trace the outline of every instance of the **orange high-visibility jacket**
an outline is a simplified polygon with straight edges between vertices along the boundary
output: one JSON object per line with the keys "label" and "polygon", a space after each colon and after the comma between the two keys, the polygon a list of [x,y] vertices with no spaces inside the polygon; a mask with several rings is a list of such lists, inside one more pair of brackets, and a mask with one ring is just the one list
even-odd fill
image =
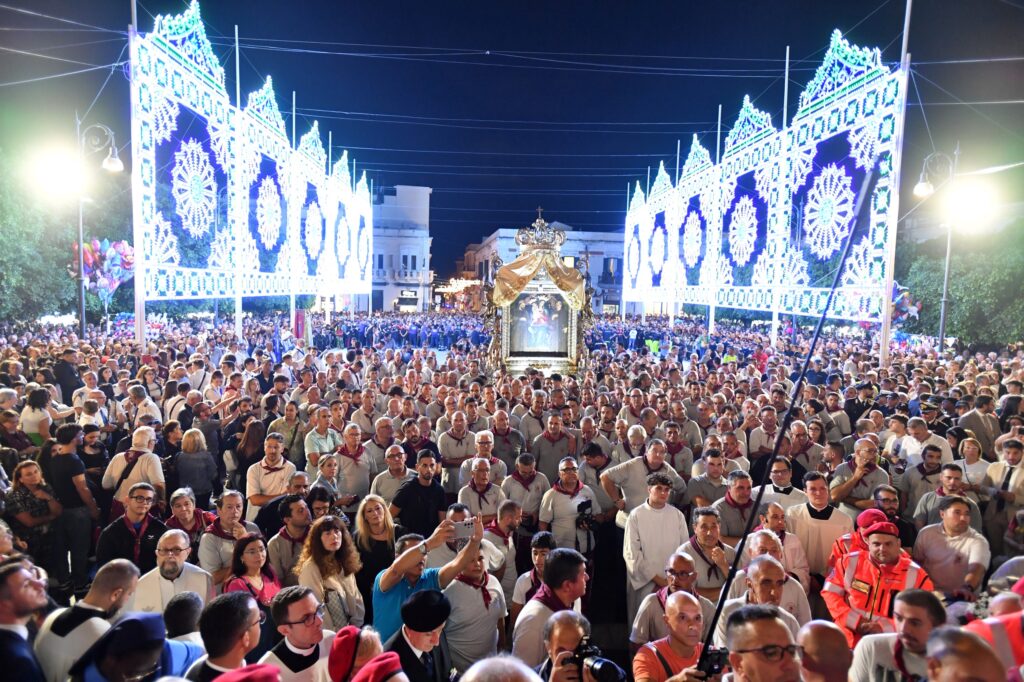
{"label": "orange high-visibility jacket", "polygon": [[867,621],[877,621],[886,633],[896,632],[892,618],[895,596],[904,589],[917,588],[933,591],[934,586],[926,571],[903,552],[895,564],[880,566],[872,561],[867,551],[854,551],[839,559],[827,579],[821,594],[835,622],[845,632],[850,648],[854,647],[861,636],[856,633],[858,626]]}
{"label": "orange high-visibility jacket", "polygon": [[971,621],[964,628],[974,632],[990,643],[1006,668],[1017,668],[1024,664],[1024,614],[1017,612],[1001,615],[980,620]]}

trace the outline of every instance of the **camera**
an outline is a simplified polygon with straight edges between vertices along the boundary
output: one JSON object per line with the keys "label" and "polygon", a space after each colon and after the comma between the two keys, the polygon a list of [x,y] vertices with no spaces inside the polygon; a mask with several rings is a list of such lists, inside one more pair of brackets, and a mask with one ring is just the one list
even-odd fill
{"label": "camera", "polygon": [[594,522],[593,508],[593,504],[590,499],[586,499],[577,504],[576,512],[577,510],[576,527],[580,529],[589,530]]}
{"label": "camera", "polygon": [[709,677],[721,674],[728,665],[729,650],[724,647],[710,647],[703,650],[697,666],[698,670],[704,673]]}
{"label": "camera", "polygon": [[612,661],[603,657],[600,648],[590,642],[590,637],[583,637],[574,651],[569,663],[578,667],[582,679],[584,670],[588,670],[593,678],[598,682],[624,682],[627,678],[625,671]]}

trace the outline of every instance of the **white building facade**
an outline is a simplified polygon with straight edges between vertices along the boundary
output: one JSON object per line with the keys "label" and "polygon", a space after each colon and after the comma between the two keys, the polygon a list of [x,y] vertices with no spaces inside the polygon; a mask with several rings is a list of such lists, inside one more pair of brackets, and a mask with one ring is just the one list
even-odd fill
{"label": "white building facade", "polygon": [[[620,312],[622,286],[623,258],[623,240],[621,231],[613,232],[577,231],[571,226],[556,221],[551,223],[551,228],[565,230],[566,242],[561,248],[561,253],[566,263],[575,267],[581,257],[589,257],[591,283],[595,290],[592,305],[595,313],[615,314]],[[505,265],[519,256],[519,248],[515,241],[516,228],[499,228],[481,241],[467,246],[461,265],[463,276],[471,276],[486,282],[491,280],[494,255],[498,255]],[[377,234],[375,225],[375,241]]]}
{"label": "white building facade", "polygon": [[375,192],[373,209],[374,229],[372,273],[372,310],[379,311],[421,312],[428,309],[434,276],[430,266],[431,238],[429,234],[431,187],[397,185]]}

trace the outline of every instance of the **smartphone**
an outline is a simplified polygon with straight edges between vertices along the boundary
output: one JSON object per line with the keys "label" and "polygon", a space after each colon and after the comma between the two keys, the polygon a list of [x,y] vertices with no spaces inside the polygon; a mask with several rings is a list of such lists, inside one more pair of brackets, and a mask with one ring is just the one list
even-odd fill
{"label": "smartphone", "polygon": [[467,540],[472,537],[474,528],[474,523],[472,519],[468,519],[464,521],[454,523],[455,540]]}

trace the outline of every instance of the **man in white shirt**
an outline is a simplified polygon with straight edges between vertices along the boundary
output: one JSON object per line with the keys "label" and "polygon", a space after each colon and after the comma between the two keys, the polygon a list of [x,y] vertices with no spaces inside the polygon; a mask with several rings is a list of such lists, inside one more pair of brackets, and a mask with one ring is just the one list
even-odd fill
{"label": "man in white shirt", "polygon": [[179,593],[188,591],[197,593],[206,604],[214,595],[212,576],[206,571],[186,561],[191,550],[189,537],[183,530],[173,529],[165,532],[160,538],[157,545],[156,558],[157,567],[145,574],[139,579],[137,588],[127,610],[162,613],[173,596]]}
{"label": "man in white shirt", "polygon": [[416,477],[416,471],[407,467],[405,454],[401,445],[393,444],[386,449],[384,456],[385,469],[373,478],[370,488],[370,494],[379,496],[384,499],[387,506],[391,504],[400,487],[406,482]]}
{"label": "man in white shirt", "polygon": [[497,517],[485,527],[484,539],[490,541],[503,555],[504,561],[501,568],[492,572],[499,581],[502,587],[507,605],[511,600],[517,579],[516,562],[517,553],[515,540],[517,531],[522,521],[522,506],[514,500],[504,500],[498,508]]}
{"label": "man in white shirt", "polygon": [[629,513],[626,523],[623,555],[625,559],[627,576],[626,594],[628,622],[633,623],[641,601],[653,591],[667,586],[668,582],[664,574],[664,567],[674,551],[688,540],[689,532],[685,518],[679,510],[667,504],[672,492],[672,481],[667,474],[654,473],[647,476],[648,500]]}
{"label": "man in white shirt", "polygon": [[716,630],[714,639],[717,646],[726,646],[726,624],[731,613],[748,604],[759,604],[779,607],[780,618],[787,626],[795,640],[800,628],[799,623],[788,611],[780,607],[786,577],[785,572],[780,562],[768,555],[762,555],[753,559],[747,569],[746,581],[747,589],[743,596],[727,600],[723,606]]}
{"label": "man in white shirt", "polygon": [[[462,674],[476,661],[496,654],[498,650],[504,648],[505,632],[505,622],[508,612],[503,589],[498,579],[485,570],[486,560],[482,548],[463,570],[445,589],[444,593],[451,605],[451,611],[445,626],[445,630],[453,667]],[[514,563],[510,572],[514,573]]]}
{"label": "man in white shirt", "polygon": [[970,526],[970,508],[966,498],[954,495],[943,496],[939,506],[940,523],[927,526],[920,531],[914,545],[913,557],[930,576],[937,590],[972,599],[981,584],[991,558],[989,545],[984,536]]}
{"label": "man in white shirt", "polygon": [[264,504],[277,497],[286,493],[290,479],[296,470],[294,464],[284,458],[285,442],[284,435],[273,432],[266,435],[264,446],[265,457],[248,467],[246,478],[246,492],[249,504],[246,515],[246,521],[253,521]]}
{"label": "man in white shirt", "polygon": [[644,454],[605,470],[600,476],[601,486],[612,500],[618,512],[615,524],[624,529],[629,512],[644,503],[648,496],[647,479],[651,473],[662,473],[670,478],[677,505],[686,503],[686,484],[683,478],[671,467],[666,462],[667,449],[664,442],[659,439],[652,439],[648,445]]}
{"label": "man in white shirt", "polygon": [[34,650],[48,682],[66,682],[71,667],[110,627],[110,621],[125,605],[130,603],[139,581],[139,572],[136,566],[126,559],[115,559],[99,568],[87,594],[70,608],[57,609],[48,615],[39,630],[34,642]]}
{"label": "man in white shirt", "polygon": [[[762,512],[760,518],[762,528],[771,531],[779,541],[781,552],[780,556],[776,556],[783,564],[788,574],[795,578],[803,588],[806,593],[810,587],[810,572],[807,558],[799,538],[795,533],[786,531],[787,514],[779,503],[771,503],[762,506]],[[751,552],[749,556],[756,556]]]}
{"label": "man in white shirt", "polygon": [[920,417],[912,417],[908,422],[907,426],[908,434],[904,436],[900,444],[899,454],[902,459],[907,462],[907,468],[921,464],[921,453],[924,447],[929,444],[937,445],[942,452],[941,462],[945,464],[954,462],[951,448],[947,440],[943,437],[929,431],[926,421]]}
{"label": "man in white shirt", "polygon": [[[311,588],[303,586],[290,586],[281,590],[271,602],[271,615],[278,631],[284,638],[260,659],[259,663],[275,665],[278,669],[281,682],[311,682],[329,679],[328,662],[336,632],[323,629],[323,605],[319,604]],[[359,630],[354,626],[346,626],[345,636],[354,635],[358,640]]]}
{"label": "man in white shirt", "polygon": [[[778,605],[796,618],[797,622],[802,626],[811,619],[810,606],[802,584],[793,575],[787,574],[782,590],[782,594]],[[770,556],[783,564],[782,545],[777,537],[771,530],[763,529],[752,533],[747,540],[747,565],[756,557],[765,555]],[[747,571],[742,569],[737,572],[726,598],[733,599],[742,596],[746,588],[746,581]]]}
{"label": "man in white shirt", "polygon": [[926,643],[933,629],[946,623],[946,613],[941,601],[934,593],[918,589],[908,589],[900,592],[895,598],[893,619],[896,632],[867,635],[860,639],[853,652],[853,662],[849,672],[849,679],[876,682],[901,682],[909,677],[924,680],[927,676]]}
{"label": "man in white shirt", "polygon": [[543,584],[536,594],[529,600],[520,613],[513,631],[512,655],[531,667],[539,666],[547,657],[544,634],[546,624],[553,613],[569,609],[585,593],[587,584],[586,561],[580,553],[572,549],[561,547],[548,553],[544,569]]}

